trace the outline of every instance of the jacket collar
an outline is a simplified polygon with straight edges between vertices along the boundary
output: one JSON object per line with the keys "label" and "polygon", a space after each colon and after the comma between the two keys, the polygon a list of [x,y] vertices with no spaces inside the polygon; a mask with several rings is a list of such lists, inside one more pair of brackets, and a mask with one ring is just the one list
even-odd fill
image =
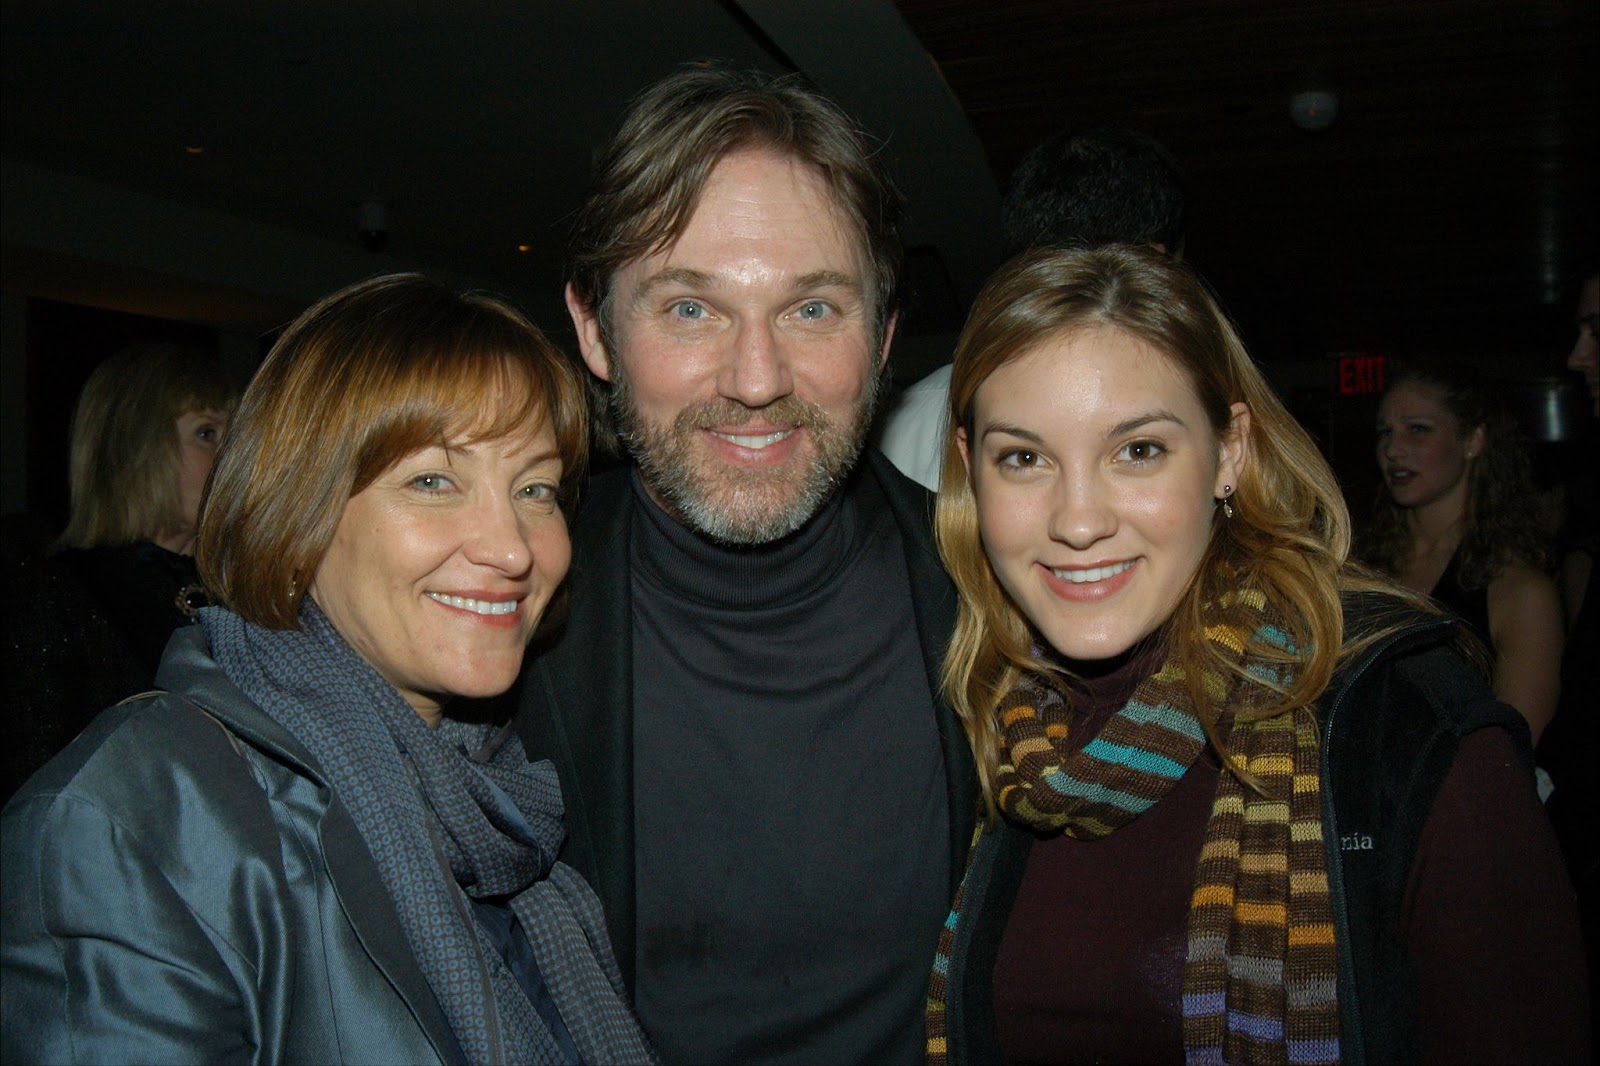
{"label": "jacket collar", "polygon": [[203,631],[198,625],[180,628],[170,640],[156,682],[201,708],[237,737],[320,786],[326,804],[317,823],[323,861],[344,914],[371,959],[402,998],[443,1061],[460,1062],[465,1057],[411,951],[394,906],[365,841],[311,754],[293,735],[249,701],[210,656]]}

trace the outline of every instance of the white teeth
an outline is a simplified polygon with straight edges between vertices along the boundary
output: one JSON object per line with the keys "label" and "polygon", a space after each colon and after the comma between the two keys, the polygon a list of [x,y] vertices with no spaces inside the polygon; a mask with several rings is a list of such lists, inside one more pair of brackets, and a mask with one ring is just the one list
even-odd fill
{"label": "white teeth", "polygon": [[482,601],[465,597],[429,592],[428,597],[444,604],[483,615],[507,615],[515,612],[518,605],[517,600],[495,601]]}
{"label": "white teeth", "polygon": [[719,438],[744,448],[759,450],[785,439],[792,434],[793,430],[789,430],[763,435],[739,435],[719,433],[713,433]]}
{"label": "white teeth", "polygon": [[1129,569],[1135,564],[1132,560],[1101,567],[1086,569],[1072,569],[1068,570],[1052,569],[1052,573],[1060,579],[1073,583],[1088,583],[1104,580]]}

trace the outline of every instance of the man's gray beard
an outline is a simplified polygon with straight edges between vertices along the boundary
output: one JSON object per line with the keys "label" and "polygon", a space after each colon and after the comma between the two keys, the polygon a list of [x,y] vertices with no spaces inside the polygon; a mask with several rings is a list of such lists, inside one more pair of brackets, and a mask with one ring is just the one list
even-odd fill
{"label": "man's gray beard", "polygon": [[[795,532],[822,509],[853,469],[868,434],[880,389],[882,375],[874,373],[849,425],[841,426],[818,405],[789,395],[761,408],[750,408],[731,399],[714,400],[679,412],[670,427],[649,426],[639,414],[628,378],[617,372],[610,398],[611,414],[621,438],[638,467],[643,481],[679,520],[710,540],[729,545],[748,546],[771,543]],[[804,428],[816,446],[816,459],[807,469],[781,472],[695,469],[692,441],[697,431],[714,426],[744,423],[758,416],[781,424],[788,423]]]}

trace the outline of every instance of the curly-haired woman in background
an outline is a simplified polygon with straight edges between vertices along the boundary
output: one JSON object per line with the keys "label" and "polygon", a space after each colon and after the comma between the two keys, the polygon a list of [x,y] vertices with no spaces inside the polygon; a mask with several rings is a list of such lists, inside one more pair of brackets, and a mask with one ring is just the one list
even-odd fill
{"label": "curly-haired woman in background", "polygon": [[1544,572],[1546,540],[1529,497],[1531,479],[1526,455],[1516,438],[1511,415],[1496,408],[1486,387],[1468,364],[1420,360],[1393,375],[1379,404],[1376,456],[1385,483],[1358,554],[1408,588],[1428,594],[1469,622],[1492,649],[1495,694],[1526,717],[1535,743],[1556,709],[1563,629],[1560,600],[1555,584]]}

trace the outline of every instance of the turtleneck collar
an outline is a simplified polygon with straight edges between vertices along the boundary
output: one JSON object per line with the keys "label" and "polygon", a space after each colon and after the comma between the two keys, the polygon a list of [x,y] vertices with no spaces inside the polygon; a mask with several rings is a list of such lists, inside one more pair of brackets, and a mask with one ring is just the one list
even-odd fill
{"label": "turtleneck collar", "polygon": [[1069,701],[1076,713],[1096,730],[1130,699],[1139,685],[1162,665],[1167,651],[1166,630],[1162,629],[1140,641],[1127,651],[1108,660],[1089,662],[1064,659],[1049,652],[1069,673]]}
{"label": "turtleneck collar", "polygon": [[829,583],[852,558],[863,536],[856,508],[842,488],[798,531],[774,543],[752,546],[727,546],[708,539],[669,515],[648,493],[635,467],[630,478],[636,501],[631,553],[634,576],[677,598],[714,608],[739,609],[779,606],[799,600]]}

